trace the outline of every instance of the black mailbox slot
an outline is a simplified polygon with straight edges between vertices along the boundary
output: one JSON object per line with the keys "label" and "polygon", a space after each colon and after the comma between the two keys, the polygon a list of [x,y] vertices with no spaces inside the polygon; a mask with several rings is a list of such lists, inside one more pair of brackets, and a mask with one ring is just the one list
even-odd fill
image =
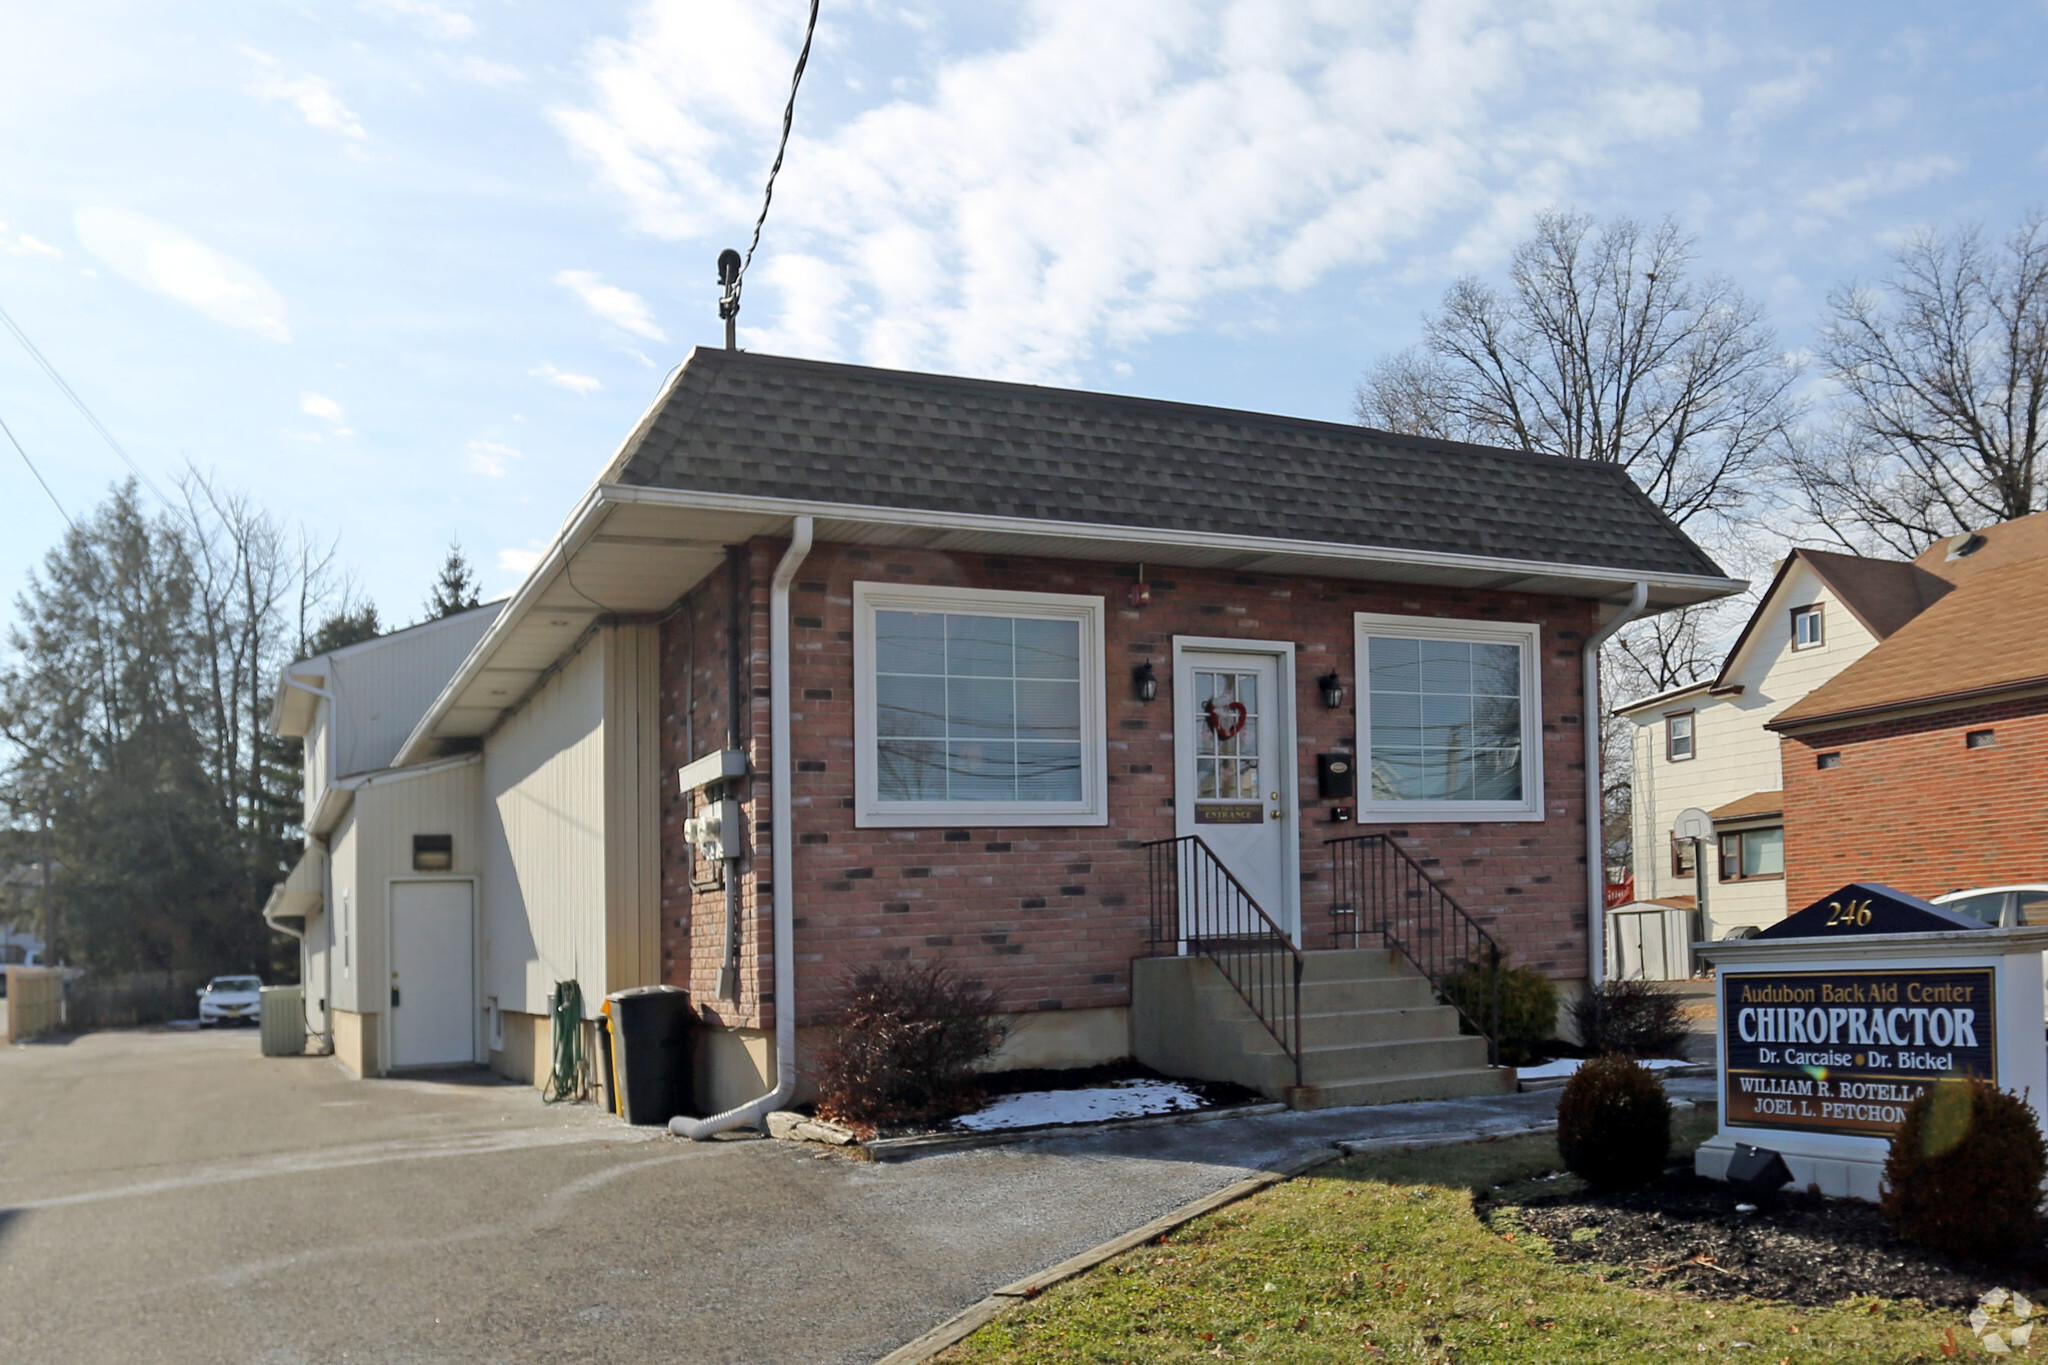
{"label": "black mailbox slot", "polygon": [[1355,793],[1354,769],[1355,761],[1351,754],[1317,754],[1318,797],[1325,800],[1342,800],[1352,798]]}

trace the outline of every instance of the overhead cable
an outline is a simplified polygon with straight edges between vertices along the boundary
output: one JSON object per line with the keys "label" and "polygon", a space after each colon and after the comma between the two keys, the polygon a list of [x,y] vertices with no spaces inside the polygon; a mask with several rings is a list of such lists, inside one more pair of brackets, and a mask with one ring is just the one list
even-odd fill
{"label": "overhead cable", "polygon": [[155,483],[64,379],[4,308],[0,308],[0,320],[27,351],[94,429],[130,470],[166,507],[178,506]]}
{"label": "overhead cable", "polygon": [[732,299],[735,311],[746,271],[759,244],[772,199],[775,181],[783,163],[793,123],[795,101],[811,48],[819,13],[819,0],[811,0],[808,20],[802,45],[796,62],[784,115],[781,135],[777,151],[768,174],[764,191],[764,201],[739,273],[732,290]]}
{"label": "overhead cable", "polygon": [[76,525],[36,466],[4,420],[0,418],[0,432],[4,432],[38,483],[69,526],[76,531]]}

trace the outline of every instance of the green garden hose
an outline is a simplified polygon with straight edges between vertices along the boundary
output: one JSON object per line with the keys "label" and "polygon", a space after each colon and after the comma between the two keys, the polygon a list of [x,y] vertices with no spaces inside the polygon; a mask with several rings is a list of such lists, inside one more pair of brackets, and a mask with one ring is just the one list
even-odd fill
{"label": "green garden hose", "polygon": [[589,1089],[588,1063],[583,1049],[583,1000],[579,982],[573,981],[557,982],[553,995],[552,1018],[553,1068],[543,1096],[547,1103],[580,1100]]}

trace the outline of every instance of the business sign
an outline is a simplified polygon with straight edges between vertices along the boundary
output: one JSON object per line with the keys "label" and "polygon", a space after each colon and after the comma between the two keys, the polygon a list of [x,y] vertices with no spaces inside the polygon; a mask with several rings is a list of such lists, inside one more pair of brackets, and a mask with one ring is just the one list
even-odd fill
{"label": "business sign", "polygon": [[1993,968],[1926,968],[1856,971],[1722,971],[1720,1017],[1724,1046],[1724,1125],[1888,1138],[1903,1121],[1907,1104],[1946,1075],[1997,1080]]}

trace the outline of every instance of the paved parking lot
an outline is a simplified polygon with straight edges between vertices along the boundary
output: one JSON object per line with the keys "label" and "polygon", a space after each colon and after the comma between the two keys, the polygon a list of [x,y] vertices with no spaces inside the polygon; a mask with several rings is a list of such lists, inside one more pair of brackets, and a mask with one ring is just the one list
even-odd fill
{"label": "paved parking lot", "polygon": [[[444,1080],[354,1081],[328,1059],[260,1057],[255,1031],[107,1033],[0,1049],[0,1361],[151,1362],[515,1361],[870,1362],[990,1291],[1292,1154],[1345,1138],[1470,1123],[1470,1115],[1422,1106],[1286,1115],[1057,1140],[873,1166],[764,1140],[691,1145],[476,1075]],[[1518,1096],[1497,1121],[1537,1119],[1555,1096]]]}

